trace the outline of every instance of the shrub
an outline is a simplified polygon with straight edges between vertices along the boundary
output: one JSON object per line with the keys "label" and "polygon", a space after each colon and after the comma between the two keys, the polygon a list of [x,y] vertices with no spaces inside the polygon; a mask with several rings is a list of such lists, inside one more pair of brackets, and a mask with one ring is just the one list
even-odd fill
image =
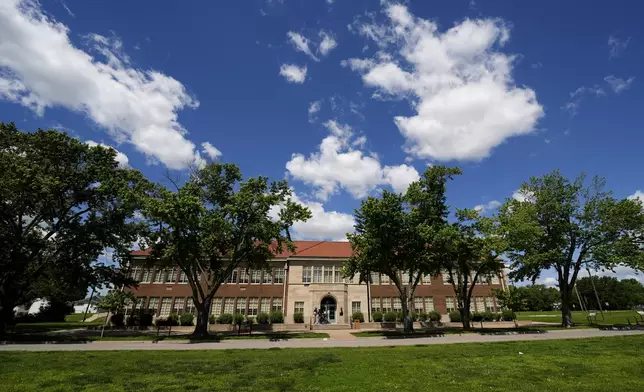
{"label": "shrub", "polygon": [[167,325],[170,326],[177,326],[180,324],[179,321],[179,316],[175,313],[171,313],[167,318]]}
{"label": "shrub", "polygon": [[220,324],[232,324],[233,322],[233,315],[229,313],[222,313],[217,319],[217,323]]}
{"label": "shrub", "polygon": [[166,318],[156,318],[158,319],[154,320],[154,325],[158,327],[162,326],[166,326],[168,325],[167,320]]}
{"label": "shrub", "polygon": [[486,311],[482,313],[483,319],[483,321],[494,321],[495,319],[495,315],[493,312],[489,311]]}
{"label": "shrub", "polygon": [[440,322],[442,316],[441,315],[438,311],[433,310],[428,313],[428,319],[433,322]]}
{"label": "shrub", "polygon": [[233,315],[233,324],[238,325],[242,324],[244,321],[245,317],[243,314],[237,313]]}
{"label": "shrub", "polygon": [[502,313],[495,313],[495,321],[501,321],[502,319]]}
{"label": "shrub", "polygon": [[397,313],[395,312],[388,312],[384,314],[384,321],[387,322],[396,322],[397,318]]}
{"label": "shrub", "polygon": [[217,317],[215,317],[215,316],[211,314],[209,317],[209,324],[216,324],[217,322]]}
{"label": "shrub", "polygon": [[293,316],[294,322],[297,323],[303,323],[304,321],[304,317],[303,313],[294,313]]}
{"label": "shrub", "polygon": [[453,311],[449,313],[450,322],[460,322],[462,321],[460,312],[458,311]]}
{"label": "shrub", "polygon": [[269,322],[269,314],[264,312],[261,313],[260,312],[256,318],[256,321],[260,324],[268,324]]}
{"label": "shrub", "polygon": [[418,313],[418,320],[422,322],[424,322],[428,320],[428,316],[429,317],[427,312],[422,311]]}
{"label": "shrub", "polygon": [[414,311],[413,311],[409,313],[410,318],[411,316],[412,321],[418,321],[418,313]]}
{"label": "shrub", "polygon": [[403,322],[403,313],[401,312],[395,312],[396,316],[396,321],[399,322]]}
{"label": "shrub", "polygon": [[484,320],[483,313],[478,312],[475,312],[471,313],[471,318],[470,316],[471,321],[476,322],[480,322]]}
{"label": "shrub", "polygon": [[269,314],[270,322],[274,324],[281,323],[285,322],[284,321],[284,317],[282,311],[278,310],[274,311],[273,311]]}
{"label": "shrub", "polygon": [[149,313],[144,313],[140,315],[139,324],[142,327],[148,327],[152,326],[153,319],[153,315]]}
{"label": "shrub", "polygon": [[358,311],[356,312],[354,312],[352,316],[352,320],[355,321],[364,322],[364,316],[362,312]]}
{"label": "shrub", "polygon": [[383,320],[383,313],[381,312],[374,312],[372,316],[374,322],[382,322]]}
{"label": "shrub", "polygon": [[124,325],[124,315],[120,313],[116,313],[111,316],[110,319],[111,324],[116,327],[123,327]]}
{"label": "shrub", "polygon": [[194,325],[194,315],[191,313],[185,313],[181,315],[179,319],[181,327],[182,326],[190,326]]}
{"label": "shrub", "polygon": [[137,315],[133,314],[129,316],[128,315],[126,323],[128,327],[132,327],[140,325],[139,324],[139,318]]}
{"label": "shrub", "polygon": [[502,316],[503,321],[512,321],[516,319],[516,315],[515,314],[512,310],[508,309],[504,310],[503,309]]}

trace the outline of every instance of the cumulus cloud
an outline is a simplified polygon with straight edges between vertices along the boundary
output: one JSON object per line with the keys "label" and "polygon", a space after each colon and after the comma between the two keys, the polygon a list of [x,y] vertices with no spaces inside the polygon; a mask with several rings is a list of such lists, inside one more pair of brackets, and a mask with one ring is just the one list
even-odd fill
{"label": "cumulus cloud", "polygon": [[330,134],[322,140],[318,151],[307,156],[299,153],[292,154],[291,160],[287,162],[286,167],[290,176],[314,187],[316,195],[320,200],[327,200],[329,196],[337,193],[340,189],[344,189],[356,198],[362,198],[381,185],[390,185],[397,192],[405,192],[408,184],[420,178],[417,172],[412,166],[404,165],[383,167],[377,157],[366,155],[362,150],[355,148],[352,142],[354,137],[353,130],[350,126],[331,120],[324,123]]}
{"label": "cumulus cloud", "polygon": [[34,0],[5,0],[0,5],[0,98],[25,106],[40,116],[50,107],[62,107],[82,114],[107,131],[117,143],[128,142],[135,146],[137,150],[173,169],[182,169],[201,159],[195,145],[185,137],[187,132],[178,120],[178,112],[185,108],[197,108],[199,103],[179,81],[160,72],[151,70],[142,70],[130,64],[128,57],[123,52],[122,43],[117,39],[90,34],[85,37],[88,50],[82,50],[70,41],[68,27],[43,12],[38,2]]}
{"label": "cumulus cloud", "polygon": [[509,39],[509,29],[500,19],[466,19],[443,33],[434,21],[418,18],[408,12],[407,7],[399,4],[386,4],[384,11],[388,21],[384,24],[356,22],[350,28],[373,40],[382,49],[375,58],[346,60],[343,64],[360,73],[365,85],[376,89],[376,98],[408,99],[416,114],[412,116],[395,116],[394,121],[402,135],[406,138],[406,151],[416,157],[440,160],[477,160],[489,156],[492,149],[510,137],[532,133],[538,120],[543,114],[543,108],[537,101],[535,92],[531,88],[515,86],[512,77],[514,56],[504,54],[499,50]]}
{"label": "cumulus cloud", "polygon": [[308,109],[308,119],[310,123],[317,121],[317,113],[320,111],[322,103],[322,99],[317,101],[311,102]]}
{"label": "cumulus cloud", "polygon": [[307,70],[307,66],[301,67],[296,66],[298,65],[288,64],[283,64],[280,68],[280,75],[286,78],[287,82],[301,84],[306,80]]}
{"label": "cumulus cloud", "polygon": [[202,145],[202,152],[209,157],[214,160],[221,156],[222,154],[220,150],[219,150],[209,142],[204,142],[200,145]]}
{"label": "cumulus cloud", "polygon": [[615,77],[614,75],[610,75],[604,78],[604,79],[610,86],[613,92],[617,94],[629,88],[635,79],[635,77],[630,77],[625,80],[621,78]]}
{"label": "cumulus cloud", "polygon": [[322,40],[319,45],[318,51],[322,56],[326,56],[329,52],[337,47],[337,42],[333,36],[329,34],[324,31],[320,31],[319,35]]}
{"label": "cumulus cloud", "polygon": [[115,159],[119,164],[120,166],[125,168],[129,167],[129,160],[127,156],[113,147],[103,143],[99,143],[92,140],[87,140],[85,143],[91,147],[100,146],[113,149],[117,154],[115,158]]}
{"label": "cumulus cloud", "polygon": [[[355,221],[353,215],[335,211],[326,211],[322,203],[306,200],[293,193],[291,201],[304,205],[311,211],[312,217],[305,222],[297,222],[292,227],[294,239],[319,240],[326,240],[345,241],[347,233],[354,231],[354,227]],[[279,207],[273,207],[269,214],[272,218],[277,218],[279,211]]]}
{"label": "cumulus cloud", "polygon": [[608,39],[609,54],[609,58],[614,58],[619,57],[629,44],[631,37],[626,38],[628,39],[623,40],[611,35]]}
{"label": "cumulus cloud", "polygon": [[636,190],[636,192],[628,197],[628,199],[633,200],[639,200],[644,206],[644,192],[640,190]]}
{"label": "cumulus cloud", "polygon": [[484,214],[495,211],[500,205],[501,207],[501,202],[500,202],[496,200],[493,200],[489,202],[484,204],[476,205],[473,209],[481,214]]}

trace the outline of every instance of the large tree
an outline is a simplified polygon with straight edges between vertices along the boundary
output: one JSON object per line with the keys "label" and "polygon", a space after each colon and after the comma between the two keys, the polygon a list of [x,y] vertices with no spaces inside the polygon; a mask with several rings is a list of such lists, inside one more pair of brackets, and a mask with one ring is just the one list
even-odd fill
{"label": "large tree", "polygon": [[[599,309],[608,310],[631,309],[637,306],[644,305],[644,286],[635,279],[625,279],[621,281],[614,277],[603,276],[603,277],[592,276],[580,278],[577,282],[576,286],[584,307],[588,309]],[[574,300],[575,305],[580,307],[579,298],[575,295]]]}
{"label": "large tree", "polygon": [[597,176],[587,185],[583,174],[572,181],[563,177],[559,170],[540,177],[534,177],[520,187],[521,200],[509,199],[500,209],[499,216],[503,233],[510,247],[508,256],[512,262],[511,278],[536,280],[544,270],[552,269],[556,270],[561,299],[562,326],[572,325],[571,308],[573,301],[573,289],[581,268],[600,269],[611,269],[619,265],[625,265],[641,269],[644,264],[643,240],[644,224],[644,213],[641,203],[637,200],[614,198],[610,192],[604,190],[605,181]]}
{"label": "large tree", "polygon": [[514,311],[551,311],[557,307],[561,298],[557,289],[538,284],[528,286],[522,287],[509,286],[505,289],[494,289],[493,292],[502,307],[510,309]]}
{"label": "large tree", "polygon": [[468,330],[471,326],[470,305],[475,286],[484,278],[488,279],[499,275],[504,265],[499,257],[505,250],[506,245],[504,239],[497,234],[498,227],[491,218],[481,217],[475,210],[456,210],[456,221],[441,230],[435,238],[433,246],[436,250],[434,258],[443,272],[448,274],[448,281],[452,285],[457,301],[463,327]]}
{"label": "large tree", "polygon": [[[244,181],[238,167],[232,164],[217,164],[213,163],[195,170],[184,184],[173,191],[159,186],[154,196],[147,200],[144,212],[149,224],[149,232],[145,235],[152,251],[151,261],[169,265],[178,265],[186,275],[192,291],[192,299],[198,313],[194,336],[208,335],[208,319],[212,299],[223,282],[231,275],[232,271],[244,263],[247,268],[266,269],[268,261],[285,248],[293,250],[289,229],[295,222],[307,220],[310,216],[308,209],[290,201],[291,190],[285,181],[270,183],[266,177],[251,178]],[[271,219],[271,210],[279,209],[278,219]]]}
{"label": "large tree", "polygon": [[446,204],[446,182],[462,172],[457,168],[449,168],[442,166],[435,166],[428,169],[420,180],[411,184],[405,195],[384,191],[380,197],[370,197],[362,203],[360,209],[356,211],[355,233],[347,235],[354,252],[344,267],[344,274],[351,277],[359,273],[362,280],[369,279],[371,272],[387,275],[397,288],[401,302],[405,331],[413,331],[413,324],[409,313],[413,306],[414,292],[423,275],[438,273],[432,258],[433,250],[431,245],[435,236],[447,223],[448,208]]}
{"label": "large tree", "polygon": [[13,123],[0,123],[0,334],[13,315],[13,308],[17,305],[27,303],[38,297],[47,297],[66,300],[85,295],[88,287],[111,282],[121,283],[127,281],[115,266],[97,262],[98,257],[107,248],[112,248],[117,260],[128,255],[139,229],[132,217],[139,206],[148,183],[138,171],[120,167],[114,150],[98,146],[92,147],[60,132],[39,130],[33,133],[21,133]]}

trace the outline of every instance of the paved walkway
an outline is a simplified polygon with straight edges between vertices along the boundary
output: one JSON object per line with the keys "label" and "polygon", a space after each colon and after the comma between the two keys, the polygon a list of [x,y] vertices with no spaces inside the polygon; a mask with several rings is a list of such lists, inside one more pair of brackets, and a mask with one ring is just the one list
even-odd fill
{"label": "paved walkway", "polygon": [[539,334],[483,335],[477,334],[449,335],[431,338],[388,339],[379,337],[371,338],[359,338],[352,340],[343,340],[341,332],[349,333],[349,331],[334,331],[329,335],[337,338],[319,339],[295,339],[280,341],[256,340],[225,340],[220,342],[192,343],[184,341],[141,342],[107,341],[86,343],[36,344],[8,344],[0,345],[0,351],[98,351],[121,350],[202,350],[243,349],[296,348],[362,347],[405,346],[416,345],[448,344],[486,342],[524,341],[620,336],[629,335],[644,335],[644,331],[604,331],[593,329],[574,329],[576,330],[555,331]]}

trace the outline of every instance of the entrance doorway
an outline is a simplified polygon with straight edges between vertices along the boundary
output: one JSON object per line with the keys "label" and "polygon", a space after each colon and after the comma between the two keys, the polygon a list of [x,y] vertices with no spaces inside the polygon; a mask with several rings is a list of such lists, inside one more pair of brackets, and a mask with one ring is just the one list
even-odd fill
{"label": "entrance doorway", "polygon": [[326,317],[329,323],[333,324],[337,322],[336,317],[337,301],[332,297],[328,296],[321,299],[320,310]]}

